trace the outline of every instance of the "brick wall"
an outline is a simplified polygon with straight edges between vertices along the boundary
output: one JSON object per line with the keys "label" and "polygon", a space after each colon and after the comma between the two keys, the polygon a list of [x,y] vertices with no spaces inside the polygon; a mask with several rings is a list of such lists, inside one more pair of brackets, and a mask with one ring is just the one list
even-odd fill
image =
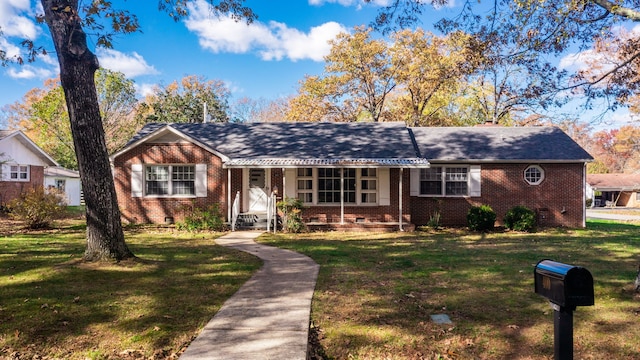
{"label": "brick wall", "polygon": [[446,225],[466,226],[466,216],[471,206],[484,204],[492,206],[497,215],[497,225],[502,225],[504,216],[509,209],[517,205],[523,205],[537,212],[539,226],[554,226],[581,227],[583,223],[583,164],[541,164],[546,176],[540,185],[529,185],[524,179],[523,175],[524,171],[529,164],[492,164],[481,166],[481,197],[464,198],[442,197],[437,198],[429,197],[411,197],[411,211],[414,224],[419,225],[426,225],[434,212],[439,205],[441,214],[441,224]]}
{"label": "brick wall", "polygon": [[24,191],[40,186],[44,186],[44,166],[29,165],[30,175],[29,173],[30,179],[28,182],[24,181],[0,181],[0,205],[4,205],[16,198]]}
{"label": "brick wall", "polygon": [[[114,164],[114,177],[119,206],[122,213],[123,220],[133,223],[163,223],[171,217],[175,221],[183,220],[184,216],[194,205],[203,208],[219,203],[219,208],[223,217],[226,218],[227,212],[227,171],[222,168],[222,162],[220,158],[195,145],[183,143],[175,144],[145,144],[137,147],[115,159]],[[207,197],[191,198],[163,198],[131,197],[131,164],[207,164]]]}

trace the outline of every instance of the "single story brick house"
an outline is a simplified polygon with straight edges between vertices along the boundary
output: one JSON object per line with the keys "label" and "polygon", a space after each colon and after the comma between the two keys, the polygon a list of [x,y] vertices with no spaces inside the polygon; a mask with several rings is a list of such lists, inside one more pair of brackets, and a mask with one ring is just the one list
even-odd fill
{"label": "single story brick house", "polygon": [[305,222],[330,228],[355,227],[371,227],[375,224],[389,224],[401,229],[410,229],[415,225],[425,225],[436,212],[441,213],[441,223],[445,225],[466,225],[466,214],[472,205],[488,204],[496,210],[499,224],[508,209],[516,205],[523,205],[538,211],[541,226],[583,227],[585,223],[585,164],[593,158],[562,131],[553,127],[536,127],[408,128],[402,123],[283,123],[218,123],[148,124],[122,149],[111,157],[118,198],[124,221],[140,223],[161,223],[181,220],[185,207],[219,204],[222,213],[231,219],[233,202],[238,196],[241,213],[265,213],[268,195],[300,198],[305,205],[302,215]]}
{"label": "single story brick house", "polygon": [[587,174],[587,198],[592,199],[592,207],[608,206],[609,207],[640,207],[640,174],[609,173],[611,174]]}

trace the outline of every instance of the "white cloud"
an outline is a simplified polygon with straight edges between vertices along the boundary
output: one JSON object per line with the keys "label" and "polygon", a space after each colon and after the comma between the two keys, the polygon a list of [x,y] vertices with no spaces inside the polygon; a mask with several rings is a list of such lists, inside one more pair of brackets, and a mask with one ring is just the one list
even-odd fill
{"label": "white cloud", "polygon": [[248,25],[244,22],[237,22],[227,16],[213,17],[210,12],[207,3],[202,0],[198,0],[191,7],[190,17],[185,21],[186,27],[197,35],[201,46],[215,53],[224,52],[239,53],[258,52],[263,60],[279,60],[287,58],[293,61],[308,59],[320,62],[330,49],[328,41],[334,38],[338,33],[348,31],[344,26],[334,22],[329,22],[313,28],[307,33],[287,27],[284,23],[272,22],[265,24],[258,21]]}
{"label": "white cloud", "polygon": [[0,50],[5,51],[7,59],[8,58],[15,58],[21,55],[21,49],[15,45],[11,43],[8,42],[5,37],[0,37]]}
{"label": "white cloud", "polygon": [[7,72],[8,76],[15,79],[45,79],[54,77],[57,73],[53,70],[29,65],[24,65],[14,68],[9,68]]}
{"label": "white cloud", "polygon": [[139,83],[134,83],[134,85],[136,92],[139,96],[143,98],[147,96],[155,93],[156,84],[147,83],[137,84]]}
{"label": "white cloud", "polygon": [[35,21],[35,12],[31,7],[31,0],[0,0],[0,27],[4,36],[11,37],[17,37],[24,39],[34,40],[41,31]]}
{"label": "white cloud", "polygon": [[578,53],[572,53],[568,54],[561,59],[558,65],[559,69],[564,69],[578,71],[582,70],[586,70],[591,67],[591,64],[596,63],[604,64],[604,63],[608,62],[604,55],[593,50],[589,49]]}
{"label": "white cloud", "polygon": [[335,22],[329,22],[313,28],[308,33],[304,33],[296,29],[292,29],[281,23],[272,22],[270,27],[278,41],[270,48],[260,51],[263,59],[268,60],[280,60],[285,56],[294,61],[305,59],[310,59],[314,61],[322,61],[324,56],[329,53],[331,47],[328,42],[336,37],[337,34],[348,31],[343,26]]}
{"label": "white cloud", "polygon": [[99,48],[95,51],[99,59],[100,65],[104,68],[114,71],[122,72],[128,78],[132,78],[137,76],[158,74],[158,71],[152,66],[147,63],[142,56],[135,52],[129,55],[112,49]]}
{"label": "white cloud", "polygon": [[378,6],[389,6],[392,0],[373,0],[367,3],[361,0],[309,0],[308,3],[314,6],[321,6],[327,3],[331,4],[332,3],[336,3],[346,7],[355,5],[359,8],[363,7],[366,4],[372,4]]}

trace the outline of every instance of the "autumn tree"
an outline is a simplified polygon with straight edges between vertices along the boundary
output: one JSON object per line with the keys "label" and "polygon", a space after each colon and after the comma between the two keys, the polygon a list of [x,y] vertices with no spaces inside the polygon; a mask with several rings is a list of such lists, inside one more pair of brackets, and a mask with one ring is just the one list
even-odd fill
{"label": "autumn tree", "polygon": [[310,121],[349,122],[356,120],[361,109],[357,104],[357,102],[348,95],[343,93],[338,84],[338,79],[334,76],[321,77],[314,75],[307,75],[300,83],[297,95],[289,99],[288,108],[285,117],[289,121]]}
{"label": "autumn tree", "polygon": [[123,73],[101,68],[96,73],[96,87],[108,153],[111,154],[122,147],[135,133],[141,129],[144,123],[135,115],[139,104],[136,94],[135,84],[133,80],[127,79]]}
{"label": "autumn tree", "polygon": [[[50,79],[45,81],[44,88],[36,88],[29,91],[22,100],[8,106],[7,113],[9,125],[11,129],[21,130],[40,147],[54,158],[61,166],[71,169],[77,169],[78,167],[69,120],[69,116],[63,90],[58,79]],[[99,69],[96,73],[96,81],[97,93],[105,131],[107,148],[110,154],[122,146],[143,125],[135,120],[135,109],[137,102],[133,81],[126,79],[123,74],[105,69]]]}
{"label": "autumn tree", "polygon": [[183,78],[179,82],[175,81],[165,86],[156,86],[152,95],[146,98],[145,105],[150,108],[147,122],[164,122],[168,123],[203,122],[206,115],[207,121],[216,122],[225,122],[229,120],[229,106],[228,101],[230,92],[221,80],[208,80],[201,76],[190,75]]}
{"label": "autumn tree", "polygon": [[[88,260],[110,259],[119,260],[134,257],[125,242],[113,179],[111,175],[108,155],[94,78],[94,74],[99,67],[97,58],[87,45],[87,29],[96,36],[92,42],[100,46],[112,46],[113,37],[118,34],[126,34],[139,31],[139,24],[136,16],[128,11],[114,8],[111,2],[104,0],[98,0],[84,3],[77,0],[41,0],[44,15],[37,17],[48,25],[59,64],[61,85],[64,91],[86,204],[87,242],[84,258]],[[243,5],[244,0],[210,0],[211,12],[215,14],[232,14],[235,19],[250,21],[256,17],[251,10]],[[159,9],[166,12],[176,20],[188,15],[190,0],[163,0],[158,2]],[[33,60],[39,53],[48,52],[45,48],[30,41],[23,41],[29,52],[25,57],[27,60]],[[7,60],[5,54],[0,54],[4,64]]]}
{"label": "autumn tree", "polygon": [[394,119],[403,119],[409,126],[433,126],[458,125],[456,116],[450,116],[450,105],[455,102],[458,95],[462,90],[462,81],[476,70],[482,56],[473,38],[461,32],[455,32],[446,37],[439,37],[420,29],[414,31],[404,30],[396,33],[391,37],[394,41],[389,50],[397,84],[396,92],[398,95],[393,98]]}
{"label": "autumn tree", "polygon": [[45,81],[43,88],[34,88],[26,93],[21,101],[16,102],[8,106],[8,125],[10,129],[21,130],[40,147],[54,158],[61,166],[72,169],[77,169],[77,162],[72,139],[67,109],[62,88],[58,79],[50,79]]}
{"label": "autumn tree", "polygon": [[381,39],[374,39],[371,35],[371,29],[362,27],[356,27],[353,34],[342,33],[330,42],[331,48],[330,53],[325,56],[324,76],[307,76],[301,85],[298,96],[291,100],[289,118],[313,121],[319,121],[326,118],[339,121],[355,121],[363,114],[368,120],[376,122],[384,120],[385,100],[396,85],[393,68],[386,42]]}
{"label": "autumn tree", "polygon": [[[484,72],[489,76],[484,82],[492,85],[495,93],[499,95],[501,87],[507,86],[520,91],[507,91],[507,98],[522,97],[539,100],[537,105],[543,107],[560,105],[567,100],[567,94],[585,99],[585,107],[591,107],[590,99],[607,98],[606,108],[613,109],[626,104],[629,95],[638,89],[637,76],[631,76],[640,56],[637,35],[629,38],[620,37],[618,31],[622,25],[640,21],[640,3],[634,0],[587,0],[583,1],[563,0],[558,1],[544,0],[540,1],[526,0],[519,1],[501,0],[490,2],[464,2],[460,13],[455,17],[442,19],[436,26],[445,33],[461,29],[486,43],[488,49],[497,49],[487,69],[496,71]],[[420,2],[409,0],[392,0],[389,5],[381,9],[374,23],[376,28],[386,32],[415,25],[419,20],[419,16],[428,4],[439,6],[452,2],[448,0],[439,0]],[[593,47],[594,53],[609,47],[618,54],[596,77],[580,70],[571,73],[558,70],[550,61],[575,46],[582,51]],[[512,77],[518,82],[504,83],[505,71],[517,72]],[[493,111],[496,117],[505,112]]]}

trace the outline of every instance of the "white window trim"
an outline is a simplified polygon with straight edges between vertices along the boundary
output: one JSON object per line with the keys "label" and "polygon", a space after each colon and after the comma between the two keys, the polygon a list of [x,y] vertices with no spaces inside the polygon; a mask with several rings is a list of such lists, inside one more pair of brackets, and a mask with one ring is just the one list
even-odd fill
{"label": "white window trim", "polygon": [[[131,164],[131,197],[158,198],[188,198],[207,197],[207,164],[161,164],[157,163],[151,164]],[[169,166],[169,194],[161,195],[150,195],[146,194],[146,183],[147,167],[151,166]],[[193,166],[195,171],[194,188],[194,194],[172,194],[172,172],[174,166]]]}
{"label": "white window trim", "polygon": [[[355,176],[356,185],[355,202],[344,202],[344,206],[381,206],[382,191],[381,190],[381,168],[371,168],[376,170],[376,177],[362,177],[362,168],[355,168],[356,171]],[[312,194],[313,202],[310,203],[304,202],[304,205],[311,206],[324,206],[329,207],[340,206],[341,202],[322,203],[318,201],[319,197],[319,185],[318,168],[312,168],[312,177],[299,177],[297,171],[293,172],[295,175],[295,195],[298,199],[300,193],[307,193],[309,190],[299,190],[297,183],[299,179],[312,179]],[[363,179],[376,181],[376,188],[375,192],[376,196],[376,202],[372,202],[362,203],[362,194],[363,192],[361,182]],[[370,190],[366,190],[365,193],[374,193]],[[347,168],[339,168],[342,169],[349,169]]]}
{"label": "white window trim", "polygon": [[[480,173],[481,175],[481,169],[479,165],[449,164],[439,164],[437,165],[432,165],[431,168],[441,168],[443,169],[441,181],[442,183],[442,190],[441,194],[423,194],[420,192],[421,188],[421,169],[412,169],[412,177],[411,185],[412,187],[411,192],[411,196],[426,197],[438,197],[457,198],[480,197],[481,193],[480,187],[481,183]],[[446,195],[446,168],[467,168],[467,194],[461,195]]]}
{"label": "white window trim", "polygon": [[[537,165],[528,165],[523,172],[523,178],[528,185],[535,186],[540,185],[545,179],[545,172],[543,168],[541,166]],[[530,170],[531,169],[537,169],[540,173],[540,178],[539,180],[534,182],[529,180],[526,175],[528,170]]]}
{"label": "white window trim", "polygon": [[[20,164],[9,164],[6,166],[7,172],[7,176],[6,181],[17,182],[29,182],[30,180],[30,165]],[[26,178],[22,178],[21,179],[20,174],[26,174]],[[17,178],[12,178],[12,174],[16,173]],[[17,171],[13,171],[13,167],[17,167]],[[21,171],[21,170],[24,166],[25,170],[26,171]]]}

